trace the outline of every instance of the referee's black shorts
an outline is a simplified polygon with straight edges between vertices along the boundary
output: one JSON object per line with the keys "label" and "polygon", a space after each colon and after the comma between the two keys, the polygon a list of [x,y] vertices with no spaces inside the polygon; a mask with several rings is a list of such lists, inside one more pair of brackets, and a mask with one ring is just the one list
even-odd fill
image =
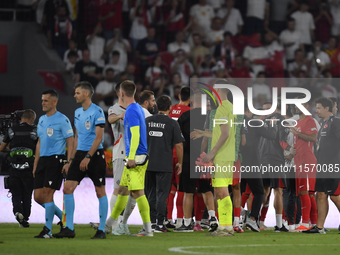
{"label": "referee's black shorts", "polygon": [[102,149],[98,149],[91,158],[86,171],[81,171],[80,168],[81,161],[84,159],[88,151],[76,151],[75,156],[70,165],[67,176],[67,180],[77,181],[80,183],[83,178],[87,175],[93,182],[96,187],[99,187],[105,185],[106,168],[106,164],[104,152]]}
{"label": "referee's black shorts", "polygon": [[188,162],[183,162],[182,169],[182,173],[180,174],[179,183],[179,190],[180,192],[191,193],[195,193],[197,187],[197,192],[200,193],[205,193],[210,191],[213,192],[213,188],[211,184],[211,180],[195,178],[190,178],[190,170],[195,171],[194,167],[195,165],[196,164],[191,164]]}
{"label": "referee's black shorts", "polygon": [[51,156],[46,156],[40,157],[38,163],[35,174],[34,183],[34,189],[41,189],[39,188],[47,187],[56,190],[60,190],[60,189],[62,182],[63,177],[62,173],[62,169],[64,164],[64,160],[66,159],[66,155],[53,155]]}

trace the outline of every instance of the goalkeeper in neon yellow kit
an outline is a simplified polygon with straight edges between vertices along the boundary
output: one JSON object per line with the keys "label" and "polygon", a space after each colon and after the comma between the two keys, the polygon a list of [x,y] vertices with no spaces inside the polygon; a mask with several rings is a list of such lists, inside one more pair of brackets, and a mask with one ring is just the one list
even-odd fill
{"label": "goalkeeper in neon yellow kit", "polygon": [[114,207],[110,216],[106,222],[105,228],[107,233],[109,233],[114,225],[118,225],[118,217],[124,209],[127,203],[129,195],[130,194],[135,198],[143,221],[143,230],[133,236],[153,236],[153,233],[151,229],[150,212],[150,208],[146,197],[144,193],[144,187],[145,175],[148,163],[146,130],[145,119],[145,115],[142,107],[134,101],[134,96],[136,89],[135,84],[131,81],[128,80],[121,83],[121,96],[126,110],[124,118],[125,136],[126,154],[127,156],[126,161],[127,161],[118,190],[118,197]]}

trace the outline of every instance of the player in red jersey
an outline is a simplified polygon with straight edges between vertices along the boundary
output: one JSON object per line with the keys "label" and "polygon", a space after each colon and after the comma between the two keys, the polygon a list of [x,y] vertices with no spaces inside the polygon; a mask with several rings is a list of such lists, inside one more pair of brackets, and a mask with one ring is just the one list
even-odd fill
{"label": "player in red jersey", "polygon": [[[317,162],[316,158],[313,152],[313,144],[317,141],[317,137],[318,129],[314,119],[310,116],[306,116],[298,107],[294,107],[296,108],[296,113],[299,114],[299,118],[295,127],[290,129],[294,136],[294,147],[296,151],[293,152],[296,170],[295,176],[296,180],[296,192],[300,197],[301,201],[302,223],[296,230],[300,231],[309,229],[309,224],[312,206],[311,202],[311,198],[308,192],[314,192],[315,188],[316,166]],[[310,104],[306,103],[302,105],[308,110],[309,105]]]}
{"label": "player in red jersey", "polygon": [[[190,106],[192,99],[193,94],[193,90],[189,87],[183,87],[179,95],[180,103],[172,106],[169,116],[170,117],[177,121],[181,114],[191,109]],[[171,182],[173,183],[167,202],[167,209],[168,213],[167,216],[168,220],[166,223],[166,228],[173,228],[175,227],[172,220],[173,204],[175,195],[178,188],[179,181],[179,177],[176,173],[175,167],[178,161],[176,151],[174,147],[173,154],[173,173]],[[178,191],[177,194],[176,206],[177,208],[177,222],[176,226],[182,226],[183,220],[183,201],[184,193]]]}

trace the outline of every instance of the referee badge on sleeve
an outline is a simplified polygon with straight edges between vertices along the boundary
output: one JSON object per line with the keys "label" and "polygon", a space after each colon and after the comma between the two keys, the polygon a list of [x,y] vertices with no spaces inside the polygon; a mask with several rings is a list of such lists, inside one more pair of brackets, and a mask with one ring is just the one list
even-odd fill
{"label": "referee badge on sleeve", "polygon": [[54,132],[53,128],[47,128],[47,134],[50,138],[52,136]]}
{"label": "referee badge on sleeve", "polygon": [[85,121],[85,127],[88,131],[91,127],[91,122],[89,121]]}

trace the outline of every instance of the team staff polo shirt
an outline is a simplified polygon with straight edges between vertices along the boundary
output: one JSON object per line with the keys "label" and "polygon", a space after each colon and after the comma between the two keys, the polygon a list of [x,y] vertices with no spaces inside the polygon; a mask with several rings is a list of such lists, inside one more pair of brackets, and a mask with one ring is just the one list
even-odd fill
{"label": "team staff polo shirt", "polygon": [[333,167],[335,167],[335,164],[340,164],[340,118],[332,116],[328,120],[324,122],[321,128],[318,133],[317,148],[316,157],[317,155],[317,163],[321,165],[323,164],[328,165],[333,164]]}
{"label": "team staff polo shirt", "polygon": [[38,123],[37,130],[38,136],[40,139],[40,157],[56,155],[66,155],[66,139],[73,136],[73,130],[70,122],[68,118],[63,114],[58,111],[56,113],[49,117],[46,115],[41,116]]}
{"label": "team staff polo shirt", "polygon": [[233,106],[228,100],[224,100],[221,105],[217,108],[215,118],[215,127],[213,127],[212,138],[212,143],[211,148],[213,149],[221,135],[220,124],[224,124],[216,120],[226,120],[228,121],[227,125],[229,125],[229,136],[227,140],[220,149],[219,149],[214,158],[214,165],[217,162],[225,162],[229,161],[234,162],[235,160],[235,143],[236,125],[233,124],[231,128],[231,120],[234,124],[236,121],[236,115],[233,115]]}
{"label": "team staff polo shirt", "polygon": [[138,126],[140,127],[140,137],[138,147],[136,152],[136,156],[137,155],[147,154],[147,144],[146,131],[145,116],[143,108],[138,104],[136,103],[131,103],[126,109],[126,111],[124,117],[125,136],[126,156],[129,156],[131,143],[131,139],[132,135],[130,129],[131,127]]}
{"label": "team staff polo shirt", "polygon": [[[77,150],[82,151],[89,151],[91,147],[96,136],[95,132],[96,126],[101,125],[105,126],[105,118],[103,110],[97,105],[92,103],[88,109],[84,111],[83,107],[78,108],[75,112],[74,124],[76,128],[78,136],[78,141]],[[98,148],[99,149],[103,149],[104,135]]]}
{"label": "team staff polo shirt", "polygon": [[178,122],[174,120],[168,116],[163,114],[158,114],[149,117],[145,119],[147,128],[147,135],[148,149],[150,157],[148,166],[147,171],[166,172],[173,172],[172,159],[173,150],[174,144],[182,143],[184,140]]}

